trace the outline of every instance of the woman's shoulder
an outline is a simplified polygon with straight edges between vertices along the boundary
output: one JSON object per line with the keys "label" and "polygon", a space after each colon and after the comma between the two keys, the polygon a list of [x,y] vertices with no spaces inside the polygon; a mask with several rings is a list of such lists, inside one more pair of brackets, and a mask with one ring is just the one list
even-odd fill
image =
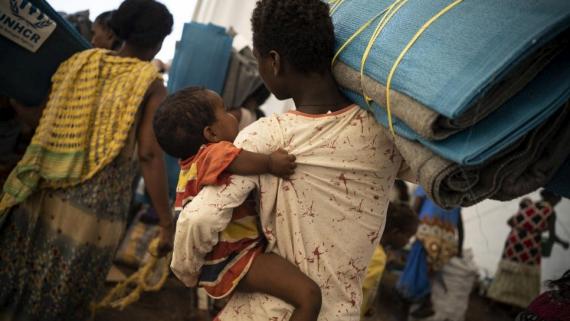
{"label": "woman's shoulder", "polygon": [[547,202],[543,201],[537,201],[534,205],[534,206],[536,210],[544,215],[549,215],[553,213],[553,209],[551,205]]}

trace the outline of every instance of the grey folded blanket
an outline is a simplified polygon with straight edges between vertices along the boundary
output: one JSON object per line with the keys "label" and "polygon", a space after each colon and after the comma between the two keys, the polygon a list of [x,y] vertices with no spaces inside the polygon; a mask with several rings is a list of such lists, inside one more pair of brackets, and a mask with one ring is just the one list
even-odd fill
{"label": "grey folded blanket", "polygon": [[570,154],[570,149],[566,146],[570,138],[570,103],[566,103],[563,107],[540,126],[531,131],[508,148],[482,165],[461,167],[457,164],[444,159],[435,154],[420,144],[397,135],[394,141],[399,151],[418,179],[419,184],[423,186],[430,197],[442,207],[447,208],[470,206],[488,198],[506,201],[523,195],[533,191],[547,184],[558,169]]}
{"label": "grey folded blanket", "polygon": [[261,86],[263,86],[263,83],[258,73],[256,60],[250,48],[247,47],[238,52],[232,49],[230,61],[222,95],[226,108],[239,107],[243,107],[243,104],[247,98]]}
{"label": "grey folded blanket", "polygon": [[[413,98],[397,91],[391,90],[392,112],[394,116],[401,120],[422,137],[433,140],[440,140],[450,136],[477,123],[502,105],[510,98],[518,92],[561,52],[568,42],[560,36],[523,61],[503,79],[500,84],[497,84],[482,97],[478,102],[456,119],[450,119],[428,108]],[[333,66],[334,76],[340,86],[361,94],[363,87],[365,93],[381,106],[385,108],[386,94],[386,86],[365,75],[362,84],[360,80],[360,72],[340,61]],[[563,36],[569,36],[566,31]]]}

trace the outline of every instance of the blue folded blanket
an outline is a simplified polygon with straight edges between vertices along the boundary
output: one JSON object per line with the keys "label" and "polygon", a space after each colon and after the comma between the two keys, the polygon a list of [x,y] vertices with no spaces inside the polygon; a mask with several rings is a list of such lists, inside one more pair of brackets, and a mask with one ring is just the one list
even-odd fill
{"label": "blue folded blanket", "polygon": [[[450,118],[456,118],[476,104],[478,100],[503,79],[519,62],[538,50],[549,41],[570,27],[570,0],[481,0],[473,1],[465,0],[435,21],[416,42],[399,65],[392,81],[392,89],[410,97],[426,107]],[[365,74],[381,83],[385,84],[390,69],[403,48],[422,25],[452,1],[436,1],[408,0],[386,26],[376,41],[367,60]],[[353,0],[343,2],[333,14],[333,18],[338,46],[345,42],[359,27],[394,2],[385,0]],[[341,54],[340,59],[352,68],[359,70],[362,56],[376,24],[368,28]]]}
{"label": "blue folded blanket", "polygon": [[[440,141],[432,141],[422,138],[401,121],[395,119],[395,129],[398,134],[406,138],[419,141],[424,146],[443,158],[462,165],[477,165],[483,163],[509,146],[518,139],[543,122],[570,98],[570,49],[566,49],[521,91],[500,108],[488,117],[466,130]],[[387,116],[385,110],[374,103],[372,108],[379,122],[387,126]],[[346,91],[347,95],[361,106],[368,108],[361,95],[350,91]]]}
{"label": "blue folded blanket", "polygon": [[182,37],[180,41],[177,45],[168,81],[168,89],[171,93],[177,90],[190,86],[201,86],[217,92],[221,94],[222,92],[230,59],[233,39],[226,32],[224,28],[211,24],[206,25],[192,22],[184,25]]}
{"label": "blue folded blanket", "polygon": [[[16,99],[26,105],[33,106],[39,105],[45,100],[51,86],[51,78],[61,63],[77,52],[90,48],[89,42],[84,38],[44,0],[16,0],[9,6],[9,0],[0,0],[3,2],[0,7],[0,94]],[[16,41],[8,39],[7,34],[20,38]],[[39,45],[35,52],[30,48],[35,44]],[[56,26],[54,30],[49,32],[53,26],[52,21]]]}

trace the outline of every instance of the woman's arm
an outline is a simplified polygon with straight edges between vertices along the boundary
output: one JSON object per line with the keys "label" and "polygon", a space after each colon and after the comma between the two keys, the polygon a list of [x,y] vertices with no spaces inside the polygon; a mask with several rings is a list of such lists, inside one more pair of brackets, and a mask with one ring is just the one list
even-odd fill
{"label": "woman's arm", "polygon": [[150,87],[148,93],[141,122],[138,129],[138,156],[140,161],[142,174],[148,194],[159,217],[161,230],[160,235],[161,240],[159,247],[160,254],[164,255],[172,249],[174,229],[173,222],[168,199],[168,188],[166,174],[166,169],[163,152],[156,140],[152,124],[155,112],[159,105],[165,98],[167,94],[166,89],[160,80],[156,80]]}
{"label": "woman's arm", "polygon": [[38,106],[27,106],[13,99],[10,99],[10,104],[15,112],[19,121],[30,128],[34,131],[39,124],[43,111],[47,103],[47,100]]}
{"label": "woman's arm", "polygon": [[416,197],[414,201],[414,203],[412,209],[413,209],[415,213],[419,215],[422,207],[425,200],[425,198],[423,197]]}
{"label": "woman's arm", "polygon": [[462,257],[463,246],[464,240],[464,228],[461,210],[459,210],[458,229],[458,256],[461,257]]}
{"label": "woman's arm", "polygon": [[556,233],[556,214],[554,213],[549,217],[548,222],[549,234],[549,238],[547,241],[548,244],[552,244],[557,243],[561,245],[564,249],[568,249],[569,245],[568,241],[566,241],[560,238],[559,237]]}

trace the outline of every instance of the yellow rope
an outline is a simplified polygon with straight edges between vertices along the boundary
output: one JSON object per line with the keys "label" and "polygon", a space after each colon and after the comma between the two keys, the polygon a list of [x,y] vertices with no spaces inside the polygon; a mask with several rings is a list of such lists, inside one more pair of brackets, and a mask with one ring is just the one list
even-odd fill
{"label": "yellow rope", "polygon": [[363,83],[364,79],[364,71],[367,60],[372,48],[380,34],[391,19],[398,11],[408,0],[397,0],[388,7],[386,14],[382,18],[369,41],[361,60],[360,75],[362,94],[368,106],[372,100],[365,92]]}
{"label": "yellow rope", "polygon": [[[141,293],[146,292],[159,291],[164,285],[169,275],[170,255],[162,258],[158,258],[158,252],[159,238],[155,238],[149,245],[150,258],[138,271],[134,273],[125,280],[120,282],[98,303],[92,305],[93,317],[96,311],[102,308],[114,308],[122,310],[131,304],[139,300]],[[156,269],[160,269],[161,277],[155,284],[150,284],[148,279]],[[127,292],[134,286],[130,293]]]}
{"label": "yellow rope", "polygon": [[[337,51],[334,56],[331,63],[331,68],[333,67],[341,53],[345,50],[347,46],[353,42],[355,38],[361,34],[365,30],[377,19],[382,16],[371,37],[368,43],[361,59],[360,72],[360,78],[362,91],[362,95],[369,106],[372,98],[366,95],[363,82],[365,65],[372,48],[380,34],[390,20],[408,0],[395,0],[392,4],[370,19],[355,31],[341,46]],[[391,134],[395,137],[395,132],[392,119],[390,93],[391,84],[395,71],[408,51],[423,33],[428,28],[439,18],[464,0],[455,0],[432,17],[418,30],[399,55],[393,65],[388,75],[386,86],[386,104],[388,123]],[[345,0],[331,0],[329,3],[333,4],[331,11],[331,16]]]}
{"label": "yellow rope", "polygon": [[336,61],[340,55],[353,40],[372,24],[372,22],[379,18],[382,15],[389,9],[387,8],[369,20],[363,25],[345,41],[337,51],[334,56],[332,60],[331,67],[336,63]]}
{"label": "yellow rope", "polygon": [[395,136],[395,131],[393,126],[393,122],[391,112],[390,89],[393,76],[402,59],[403,59],[405,55],[417,40],[423,33],[430,26],[439,18],[447,12],[463,1],[464,0],[456,0],[450,4],[440,11],[426,22],[416,33],[413,37],[408,43],[402,51],[394,63],[390,71],[387,79],[386,88],[386,106],[389,125],[390,130],[393,136]]}
{"label": "yellow rope", "polygon": [[342,4],[345,0],[330,0],[329,3],[330,6],[331,4],[330,12],[331,17]]}

